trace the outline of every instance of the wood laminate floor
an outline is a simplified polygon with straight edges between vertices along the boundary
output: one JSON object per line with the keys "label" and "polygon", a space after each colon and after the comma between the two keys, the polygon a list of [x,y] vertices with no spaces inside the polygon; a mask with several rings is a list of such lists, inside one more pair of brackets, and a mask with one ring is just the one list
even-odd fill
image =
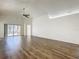
{"label": "wood laminate floor", "polygon": [[31,39],[28,35],[28,37],[18,36],[12,36],[10,37],[6,37],[5,39],[1,40],[0,41],[0,59],[79,59],[79,45],[68,43],[63,42],[54,40],[50,40],[42,38],[32,36],[32,37]]}

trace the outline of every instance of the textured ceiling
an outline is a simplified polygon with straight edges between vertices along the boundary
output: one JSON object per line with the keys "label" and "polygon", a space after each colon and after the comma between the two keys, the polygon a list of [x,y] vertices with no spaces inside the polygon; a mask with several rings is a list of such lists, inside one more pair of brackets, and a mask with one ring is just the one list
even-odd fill
{"label": "textured ceiling", "polygon": [[7,13],[7,10],[11,11],[15,11],[16,10],[22,12],[22,9],[25,8],[26,8],[27,11],[25,12],[30,13],[31,13],[34,18],[35,18],[45,15],[52,15],[52,16],[56,15],[54,16],[65,13],[70,13],[76,10],[79,10],[79,0],[0,0],[0,9],[1,11],[0,12],[2,12],[2,10],[6,10]]}

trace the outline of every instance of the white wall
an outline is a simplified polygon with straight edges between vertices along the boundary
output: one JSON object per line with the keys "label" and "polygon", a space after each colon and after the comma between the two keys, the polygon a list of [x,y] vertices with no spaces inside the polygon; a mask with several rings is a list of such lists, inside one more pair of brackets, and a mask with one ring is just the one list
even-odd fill
{"label": "white wall", "polygon": [[14,14],[14,15],[2,16],[2,18],[0,18],[1,22],[0,20],[0,38],[3,38],[4,36],[4,24],[20,24],[22,26],[21,31],[21,35],[24,35],[24,30],[23,32],[24,28],[23,25],[24,27],[24,21],[25,19],[22,15],[18,14]]}
{"label": "white wall", "polygon": [[2,16],[2,18],[0,18],[0,38],[3,38],[4,36],[4,24],[20,24],[21,26],[21,35],[25,35],[26,37],[27,33],[27,25],[30,24],[30,26],[32,21],[31,20],[33,19],[28,19],[23,16],[24,15],[17,13],[19,14],[14,13],[16,14],[9,14],[5,16]]}
{"label": "white wall", "polygon": [[53,39],[61,41],[69,42],[72,43],[79,44],[79,14],[74,14],[76,15],[72,15],[59,18],[53,19],[49,19],[48,16],[45,15],[33,20],[32,27],[33,31],[32,29],[32,35],[42,37]]}

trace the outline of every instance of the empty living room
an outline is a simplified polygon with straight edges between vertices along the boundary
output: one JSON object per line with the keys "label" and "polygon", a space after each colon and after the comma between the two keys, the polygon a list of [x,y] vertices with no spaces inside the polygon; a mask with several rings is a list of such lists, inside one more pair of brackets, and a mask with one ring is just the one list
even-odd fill
{"label": "empty living room", "polygon": [[0,59],[79,59],[79,0],[0,0]]}

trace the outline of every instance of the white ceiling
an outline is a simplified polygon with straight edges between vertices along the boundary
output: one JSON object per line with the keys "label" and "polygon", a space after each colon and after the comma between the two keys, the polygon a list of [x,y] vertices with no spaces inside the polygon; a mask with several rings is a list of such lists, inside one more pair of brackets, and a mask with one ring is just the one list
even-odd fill
{"label": "white ceiling", "polygon": [[60,14],[69,13],[70,13],[76,10],[79,10],[79,0],[0,0],[0,11],[1,15],[3,10],[3,12],[8,10],[9,11],[15,11],[16,10],[22,12],[22,9],[25,8],[26,8],[27,12],[27,13],[31,13],[34,18],[35,18],[45,15],[50,15],[55,16]]}

